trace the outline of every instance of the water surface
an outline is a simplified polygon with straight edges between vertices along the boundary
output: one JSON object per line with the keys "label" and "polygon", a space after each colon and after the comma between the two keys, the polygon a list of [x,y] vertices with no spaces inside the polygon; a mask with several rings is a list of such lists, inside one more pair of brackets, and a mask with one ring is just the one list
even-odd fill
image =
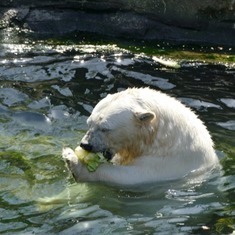
{"label": "water surface", "polygon": [[[235,70],[234,63],[205,62],[197,60],[176,61],[172,64],[161,63],[152,56],[125,50],[113,45],[51,45],[40,42],[32,44],[10,44],[4,43],[0,45],[0,204],[0,234],[209,234],[230,234],[235,232],[235,178],[234,174],[235,158]],[[63,146],[76,147],[87,129],[86,120],[95,104],[109,93],[113,93],[131,87],[141,87],[147,86],[164,92],[179,99],[194,110],[206,124],[213,137],[222,168],[221,172],[213,172],[207,180],[196,179],[192,182],[182,181],[163,183],[135,189],[120,188],[99,184],[74,183],[61,158],[61,150]]]}

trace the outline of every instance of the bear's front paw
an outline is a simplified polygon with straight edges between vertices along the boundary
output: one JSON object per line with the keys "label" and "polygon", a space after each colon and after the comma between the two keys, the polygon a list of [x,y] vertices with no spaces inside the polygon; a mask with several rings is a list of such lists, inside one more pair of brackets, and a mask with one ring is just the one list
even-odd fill
{"label": "bear's front paw", "polygon": [[62,152],[62,156],[64,160],[65,160],[68,165],[72,162],[77,162],[78,160],[78,159],[74,151],[70,148],[66,147],[67,148],[63,148]]}
{"label": "bear's front paw", "polygon": [[81,174],[82,165],[74,151],[70,148],[66,147],[67,148],[63,148],[62,152],[62,156],[66,163],[68,168],[71,172],[74,178],[78,181],[79,179],[79,174]]}

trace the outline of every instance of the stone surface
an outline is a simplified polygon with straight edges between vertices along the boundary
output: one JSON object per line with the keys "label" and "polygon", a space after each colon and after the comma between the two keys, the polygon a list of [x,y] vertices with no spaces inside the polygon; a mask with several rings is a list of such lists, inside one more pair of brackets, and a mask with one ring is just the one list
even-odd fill
{"label": "stone surface", "polygon": [[235,0],[207,0],[203,1],[173,0],[97,0],[43,0],[39,1],[33,0],[1,0],[0,5],[0,29],[17,26],[23,29],[28,29],[37,36],[53,36],[55,37],[75,32],[89,32],[102,34],[116,37],[120,37],[140,39],[165,40],[178,42],[199,43],[203,43],[233,46],[235,45]]}

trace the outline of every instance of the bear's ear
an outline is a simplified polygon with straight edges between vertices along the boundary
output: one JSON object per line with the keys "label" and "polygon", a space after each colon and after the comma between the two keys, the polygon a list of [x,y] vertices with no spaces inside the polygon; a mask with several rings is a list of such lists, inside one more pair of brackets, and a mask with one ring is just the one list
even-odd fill
{"label": "bear's ear", "polygon": [[155,114],[152,112],[136,112],[135,115],[138,120],[142,122],[148,122],[152,121],[155,117]]}

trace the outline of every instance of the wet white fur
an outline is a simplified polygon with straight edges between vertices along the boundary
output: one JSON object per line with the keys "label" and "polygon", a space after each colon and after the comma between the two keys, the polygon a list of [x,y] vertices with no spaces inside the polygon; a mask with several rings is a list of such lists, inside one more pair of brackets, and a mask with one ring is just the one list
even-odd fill
{"label": "wet white fur", "polygon": [[[188,108],[175,99],[164,94],[148,88],[133,88],[106,97],[97,104],[88,120],[89,128],[92,132],[93,138],[93,142],[97,138],[98,144],[114,149],[116,154],[113,160],[114,164],[108,163],[103,164],[93,173],[88,172],[85,166],[80,163],[73,150],[67,147],[63,151],[63,156],[77,181],[99,181],[113,184],[126,185],[131,185],[149,183],[166,180],[172,180],[182,178],[194,173],[200,174],[213,168],[218,162],[210,135],[206,128],[200,119]],[[133,154],[130,153],[130,159],[124,165],[120,160],[122,151],[118,152],[126,142],[133,140],[132,148],[139,148],[137,152],[142,154],[134,157],[135,149],[133,149]],[[153,113],[153,117],[143,123],[138,119],[138,114]],[[99,133],[101,128],[109,128],[109,134],[103,133]],[[153,135],[149,141],[145,141],[149,134]]]}

